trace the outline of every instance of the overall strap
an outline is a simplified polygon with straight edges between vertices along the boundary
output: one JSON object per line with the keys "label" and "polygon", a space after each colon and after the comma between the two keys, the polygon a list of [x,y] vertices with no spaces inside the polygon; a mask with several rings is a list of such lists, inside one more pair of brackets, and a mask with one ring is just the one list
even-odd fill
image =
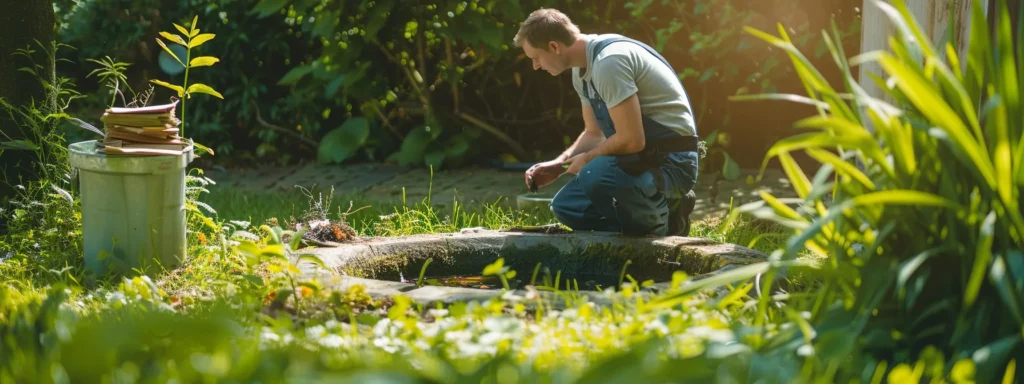
{"label": "overall strap", "polygon": [[[613,37],[598,41],[594,46],[593,55],[595,57],[606,47],[612,43],[623,41],[634,43],[642,47],[657,58],[675,74],[675,70],[667,60],[653,48],[643,42],[623,36]],[[589,97],[589,92],[588,85],[593,89],[593,85],[588,82],[584,82],[584,91],[586,96]],[[681,79],[679,79],[680,85],[683,90],[683,93],[689,101],[689,97],[685,89],[685,87]],[[696,116],[691,107],[691,115],[693,115],[694,122],[696,122]],[[587,60],[592,65],[593,56]],[[596,87],[593,92],[597,94]]]}

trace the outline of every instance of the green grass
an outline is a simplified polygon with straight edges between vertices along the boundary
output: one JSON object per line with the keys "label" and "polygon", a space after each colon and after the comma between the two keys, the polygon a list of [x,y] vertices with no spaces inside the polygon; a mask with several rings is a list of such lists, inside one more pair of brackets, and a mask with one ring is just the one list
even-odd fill
{"label": "green grass", "polygon": [[[255,191],[216,186],[211,186],[208,194],[202,195],[201,201],[215,208],[217,219],[248,221],[256,226],[274,217],[280,222],[303,217],[320,201],[330,220],[345,220],[362,236],[396,236],[426,233],[456,232],[464,228],[481,227],[492,229],[505,229],[519,225],[543,225],[557,222],[552,214],[547,210],[520,211],[498,203],[464,204],[458,201],[447,204],[427,204],[427,199],[420,201],[385,200],[367,201],[352,193],[332,196],[330,190]],[[768,221],[745,220],[732,224],[726,231],[718,226],[727,225],[715,216],[694,221],[690,236],[746,246],[767,253],[784,246],[789,234],[783,226]],[[813,256],[808,251],[804,256]]]}
{"label": "green grass", "polygon": [[[375,378],[431,379],[447,382],[480,382],[480,377],[527,382],[590,382],[595,378],[618,374],[633,378],[709,377],[716,373],[707,367],[728,367],[735,362],[707,358],[707,347],[737,340],[733,327],[751,324],[742,296],[715,297],[696,292],[685,293],[686,305],[650,306],[629,283],[611,296],[618,304],[604,309],[579,300],[564,310],[556,310],[543,301],[532,302],[534,309],[502,299],[426,309],[400,297],[384,300],[370,298],[358,288],[339,290],[299,275],[291,261],[273,255],[294,255],[289,247],[275,248],[273,237],[260,224],[273,217],[304,217],[310,212],[348,219],[362,236],[389,236],[456,231],[465,227],[504,228],[551,223],[551,216],[513,211],[497,204],[432,206],[423,201],[372,206],[347,215],[350,198],[334,197],[313,205],[304,193],[252,192],[213,188],[199,199],[218,213],[207,217],[228,229],[213,230],[203,224],[204,210],[190,210],[191,233],[204,233],[202,242],[190,236],[190,261],[176,270],[150,277],[107,281],[91,285],[56,275],[4,272],[11,264],[31,269],[28,263],[0,263],[0,276],[12,277],[0,286],[0,338],[10,340],[0,347],[0,381],[26,382],[49,381],[41,374],[55,369],[76,381],[101,381],[105,374],[158,380],[229,380],[278,382],[317,378],[348,378],[358,382]],[[694,234],[748,242],[765,228],[741,224],[720,232],[713,222],[697,222]],[[663,361],[642,371],[615,361],[639,359],[645,356],[660,356]],[[239,229],[260,235],[252,253],[229,234]],[[114,359],[83,359],[85,349],[109,351]],[[34,257],[30,249],[21,249],[15,259],[26,261]],[[41,338],[54,341],[40,345],[32,341]],[[231,221],[238,219],[251,220],[251,225]],[[730,369],[739,378],[743,369]]]}
{"label": "green grass", "polygon": [[232,187],[209,186],[210,193],[201,197],[201,201],[205,202],[216,210],[216,216],[221,219],[249,221],[253,223],[263,223],[273,217],[279,218],[300,217],[309,207],[308,198],[299,193],[272,191],[243,191]]}
{"label": "green grass", "polygon": [[481,227],[492,229],[505,229],[522,225],[539,225],[555,223],[553,215],[546,211],[518,211],[499,203],[484,203],[464,204],[458,200],[444,204],[428,204],[429,197],[421,201],[396,200],[362,200],[354,193],[334,195],[331,190],[249,191],[213,186],[200,199],[214,209],[216,219],[247,221],[255,225],[263,224],[274,218],[281,225],[311,216],[346,222],[355,229],[360,236],[395,236],[430,233],[456,232],[464,228]]}

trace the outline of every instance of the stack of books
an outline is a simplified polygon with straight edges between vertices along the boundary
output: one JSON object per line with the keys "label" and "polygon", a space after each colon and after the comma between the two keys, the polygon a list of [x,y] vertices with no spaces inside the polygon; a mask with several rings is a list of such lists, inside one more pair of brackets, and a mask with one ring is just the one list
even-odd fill
{"label": "stack of books", "polygon": [[101,119],[104,124],[105,135],[100,150],[107,154],[154,155],[182,155],[187,143],[178,135],[180,122],[175,115],[175,109],[177,101],[169,104],[132,108],[113,107],[106,110]]}

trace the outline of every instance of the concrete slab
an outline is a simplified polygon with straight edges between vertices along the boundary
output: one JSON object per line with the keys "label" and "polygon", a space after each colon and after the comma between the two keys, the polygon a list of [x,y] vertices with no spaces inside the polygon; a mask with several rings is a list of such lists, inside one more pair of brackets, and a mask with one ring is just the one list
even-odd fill
{"label": "concrete slab", "polygon": [[[656,284],[653,289],[667,289],[675,271],[684,271],[692,279],[686,284],[699,284],[702,279],[724,273],[736,273],[736,268],[746,268],[767,260],[767,256],[757,251],[733,244],[717,243],[706,239],[679,237],[628,237],[615,234],[593,232],[561,234],[472,230],[458,233],[370,239],[341,245],[337,247],[322,247],[302,250],[323,259],[326,269],[308,262],[300,265],[305,275],[330,281],[335,288],[344,289],[354,284],[363,285],[371,295],[379,298],[405,295],[423,304],[489,300],[501,296],[505,300],[522,301],[529,297],[537,297],[557,305],[565,304],[564,297],[523,285],[510,291],[429,285],[419,286],[403,279],[414,279],[427,261],[428,276],[477,275],[488,265],[500,258],[525,281],[537,265],[563,275],[595,276],[599,279],[617,281],[623,270],[637,281],[653,280]],[[596,290],[581,289],[570,292],[597,302],[608,301],[608,296]],[[602,289],[616,287],[605,284]]]}

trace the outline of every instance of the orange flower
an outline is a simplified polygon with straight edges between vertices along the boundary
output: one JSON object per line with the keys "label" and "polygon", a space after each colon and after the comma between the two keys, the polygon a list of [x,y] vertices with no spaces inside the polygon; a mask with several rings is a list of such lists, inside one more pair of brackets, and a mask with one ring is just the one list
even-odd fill
{"label": "orange flower", "polygon": [[202,245],[206,245],[208,241],[207,238],[204,233],[200,232],[197,232],[197,237],[200,242]]}

